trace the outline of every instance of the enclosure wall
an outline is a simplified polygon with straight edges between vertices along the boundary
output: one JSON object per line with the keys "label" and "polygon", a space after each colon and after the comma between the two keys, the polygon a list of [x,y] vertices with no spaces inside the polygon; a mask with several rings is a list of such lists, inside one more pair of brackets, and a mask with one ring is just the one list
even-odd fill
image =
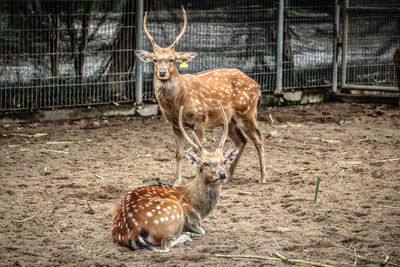
{"label": "enclosure wall", "polygon": [[[336,56],[340,67],[342,58],[346,58],[342,68],[346,84],[365,86],[375,85],[394,88],[395,72],[392,60],[393,51],[399,45],[400,5],[397,1],[383,1],[349,0],[346,52],[341,57],[338,48],[343,38],[337,38],[335,23],[335,11],[344,10],[335,7],[335,3],[345,1],[283,0],[283,10],[279,8],[279,1],[249,0],[230,1],[226,0],[202,1],[193,0],[171,1],[152,0],[143,2],[143,11],[148,11],[148,29],[160,46],[169,46],[184,26],[180,6],[185,5],[188,18],[188,29],[180,41],[177,50],[198,52],[198,56],[189,63],[189,69],[180,69],[180,73],[193,73],[207,69],[233,67],[240,69],[256,80],[261,86],[263,92],[283,92],[275,89],[290,90],[330,87],[337,82],[332,80],[333,63]],[[113,104],[156,101],[152,85],[153,69],[152,63],[146,63],[136,71],[134,50],[143,43],[143,49],[151,51],[152,47],[146,35],[140,29],[141,16],[136,17],[137,12],[141,10],[140,1],[124,0],[4,0],[0,2],[0,112]],[[279,14],[283,14],[283,25],[279,26]],[[141,86],[134,87],[136,79]],[[343,36],[343,23],[339,27]],[[277,63],[277,54],[281,60]]]}

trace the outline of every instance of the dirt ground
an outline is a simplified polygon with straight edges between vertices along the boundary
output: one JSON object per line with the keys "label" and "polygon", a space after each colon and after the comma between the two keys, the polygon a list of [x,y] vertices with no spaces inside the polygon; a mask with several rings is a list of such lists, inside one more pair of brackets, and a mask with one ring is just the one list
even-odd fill
{"label": "dirt ground", "polygon": [[[55,266],[59,265],[102,266],[284,266],[281,261],[253,259],[216,258],[215,254],[233,254],[275,257],[275,251],[289,258],[340,266],[354,265],[354,258],[344,252],[382,260],[389,255],[389,262],[400,264],[400,125],[398,108],[383,105],[330,103],[329,104],[276,108],[264,108],[259,111],[259,125],[265,136],[266,160],[269,183],[259,184],[259,165],[254,146],[249,141],[232,183],[224,185],[218,208],[202,222],[206,234],[185,244],[176,246],[168,253],[158,253],[147,250],[133,251],[113,243],[110,232],[111,214],[126,192],[134,187],[160,180],[167,183],[173,183],[175,168],[175,148],[172,130],[161,116],[147,118],[131,117],[0,126],[0,157],[0,266]],[[207,148],[215,148],[221,136],[221,128],[206,132]],[[195,168],[184,162],[184,184],[194,178]],[[313,203],[317,177],[321,178],[317,203]],[[357,266],[377,265],[358,259]],[[232,147],[232,142],[228,141],[225,148]]]}

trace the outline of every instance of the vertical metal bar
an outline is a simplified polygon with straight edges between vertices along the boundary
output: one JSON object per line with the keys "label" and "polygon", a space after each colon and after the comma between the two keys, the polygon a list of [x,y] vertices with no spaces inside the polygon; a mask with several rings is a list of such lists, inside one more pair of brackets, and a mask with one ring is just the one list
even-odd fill
{"label": "vertical metal bar", "polygon": [[282,71],[283,49],[283,37],[284,15],[284,0],[277,0],[279,1],[278,10],[277,33],[277,43],[276,64],[276,83],[275,94],[280,94],[282,90]]}
{"label": "vertical metal bar", "polygon": [[[135,57],[135,103],[139,105],[142,104],[143,92],[143,65],[141,61],[138,57]],[[135,30],[136,36],[136,49],[142,49],[143,47],[142,33],[143,25],[143,0],[138,0],[136,3],[136,26]]]}
{"label": "vertical metal bar", "polygon": [[343,15],[343,27],[342,46],[342,54],[341,73],[341,87],[344,87],[346,84],[347,59],[348,41],[348,13],[347,9],[349,6],[349,0],[345,0],[344,2]]}
{"label": "vertical metal bar", "polygon": [[339,33],[339,21],[340,7],[338,4],[338,0],[334,0],[334,23],[333,21],[334,29],[333,43],[332,64],[332,92],[335,93],[337,92],[338,80],[338,53]]}

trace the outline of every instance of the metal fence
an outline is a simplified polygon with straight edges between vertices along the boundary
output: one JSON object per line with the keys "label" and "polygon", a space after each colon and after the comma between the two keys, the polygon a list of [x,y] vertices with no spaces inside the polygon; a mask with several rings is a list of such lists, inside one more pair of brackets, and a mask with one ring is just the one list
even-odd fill
{"label": "metal fence", "polygon": [[[180,51],[195,51],[199,54],[182,73],[199,71],[212,68],[237,67],[259,82],[264,92],[280,93],[284,90],[331,87],[336,91],[337,79],[347,88],[359,86],[377,90],[395,90],[395,74],[392,58],[396,45],[400,45],[400,4],[396,1],[344,0],[339,7],[336,0],[329,1],[307,0],[279,0],[275,1],[253,0],[222,0],[206,1],[184,0],[180,1],[166,0],[135,1],[125,0],[0,0],[0,112],[27,110],[149,101],[155,101],[152,85],[152,63],[144,64],[142,70],[135,62],[134,50],[143,43],[143,49],[152,50],[150,43],[145,34],[136,37],[141,24],[143,10],[148,10],[148,29],[160,45],[167,46],[173,41],[183,26],[180,5],[185,5],[188,18],[188,28],[176,49]],[[135,85],[143,85],[142,89],[135,91]],[[340,57],[340,44],[343,51]]]}
{"label": "metal fence", "polygon": [[343,11],[343,41],[341,84],[342,88],[370,90],[398,91],[396,84],[395,68],[393,62],[393,53],[400,44],[400,1],[390,1],[386,0],[382,1],[364,0],[344,0]]}

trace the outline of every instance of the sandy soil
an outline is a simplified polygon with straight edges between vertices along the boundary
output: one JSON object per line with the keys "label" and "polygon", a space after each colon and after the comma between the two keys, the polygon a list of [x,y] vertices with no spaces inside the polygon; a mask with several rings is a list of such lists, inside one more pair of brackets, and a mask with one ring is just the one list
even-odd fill
{"label": "sandy soil", "polygon": [[[146,118],[115,118],[96,121],[79,121],[0,126],[0,212],[0,266],[54,266],[58,265],[99,266],[220,266],[264,265],[283,266],[283,262],[267,260],[218,258],[214,254],[232,254],[270,256],[276,251],[287,257],[340,266],[351,266],[355,259],[341,252],[346,251],[375,259],[384,259],[387,254],[390,262],[400,264],[400,128],[398,109],[389,106],[331,103],[321,105],[260,109],[258,123],[265,134],[266,160],[269,177],[267,184],[259,184],[259,167],[255,148],[251,143],[247,146],[233,182],[224,185],[219,207],[202,223],[207,233],[186,244],[177,246],[167,253],[160,254],[148,250],[132,251],[112,242],[110,231],[111,213],[127,191],[144,183],[153,183],[157,179],[169,183],[173,182],[175,167],[173,134],[170,127],[161,116]],[[215,148],[221,135],[221,128],[206,132],[207,147]],[[185,161],[184,168],[184,182],[190,181],[196,170]],[[318,202],[313,203],[316,178],[321,177]],[[357,265],[364,266],[370,263],[358,259]],[[35,137],[19,136],[14,134],[31,134]],[[270,132],[278,134],[271,138]],[[225,148],[233,144],[228,141]]]}

